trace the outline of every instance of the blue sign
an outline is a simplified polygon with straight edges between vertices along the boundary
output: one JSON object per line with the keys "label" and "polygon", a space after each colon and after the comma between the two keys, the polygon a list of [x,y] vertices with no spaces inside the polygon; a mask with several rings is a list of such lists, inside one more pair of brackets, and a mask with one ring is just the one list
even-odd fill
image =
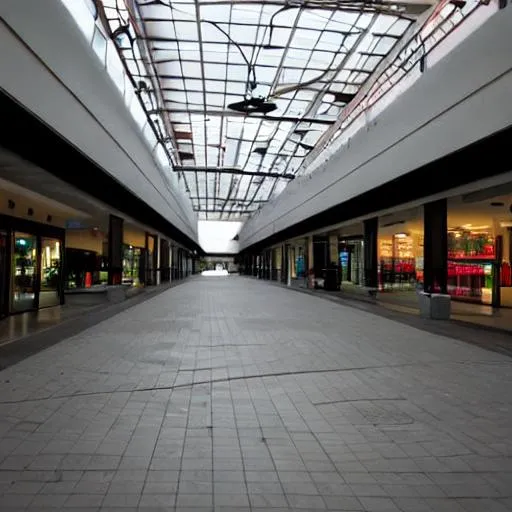
{"label": "blue sign", "polygon": [[72,219],[68,219],[65,224],[65,228],[68,229],[87,229],[87,225],[83,224],[80,220]]}

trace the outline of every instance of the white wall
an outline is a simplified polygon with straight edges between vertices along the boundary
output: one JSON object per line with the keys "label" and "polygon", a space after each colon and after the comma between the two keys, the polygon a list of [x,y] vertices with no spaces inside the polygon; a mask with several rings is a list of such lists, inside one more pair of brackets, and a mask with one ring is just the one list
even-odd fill
{"label": "white wall", "polygon": [[197,241],[197,220],[189,200],[177,188],[171,189],[168,182],[161,174],[149,149],[118,90],[104,69],[68,11],[59,0],[1,0],[0,8],[0,87],[55,130],[113,177],[124,185],[190,238]]}
{"label": "white wall", "polygon": [[[275,201],[267,205],[248,220],[240,234],[241,250],[333,206],[348,200],[434,160],[457,150],[512,124],[512,103],[509,98],[512,87],[512,39],[510,35],[512,24],[512,7],[509,6],[492,17],[449,54],[425,73],[412,88],[408,90],[331,157],[321,170],[292,182]],[[452,170],[457,173],[464,172],[463,168]]]}
{"label": "white wall", "polygon": [[240,232],[243,222],[225,221],[198,221],[198,228],[199,244],[207,254],[211,254],[215,253],[222,254],[237,254],[239,251],[239,242],[232,239]]}

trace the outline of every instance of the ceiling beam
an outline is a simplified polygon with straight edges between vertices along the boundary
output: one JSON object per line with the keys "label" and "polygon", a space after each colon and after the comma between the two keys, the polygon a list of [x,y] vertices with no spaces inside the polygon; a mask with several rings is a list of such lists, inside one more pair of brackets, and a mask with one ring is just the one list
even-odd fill
{"label": "ceiling beam", "polygon": [[176,166],[173,170],[176,172],[199,172],[214,173],[235,174],[243,176],[257,176],[269,178],[274,178],[292,180],[296,177],[294,174],[285,174],[277,172],[249,171],[244,171],[243,169],[235,167],[209,167],[187,166]]}
{"label": "ceiling beam", "polygon": [[[269,199],[263,200],[248,200],[250,199],[245,200],[242,198],[237,198],[235,197],[231,198],[215,197],[214,201],[222,202],[226,201],[230,202],[239,203],[249,203],[247,204],[256,203],[267,203]],[[204,196],[191,196],[191,199],[194,200],[198,201],[206,199],[206,197]]]}
{"label": "ceiling beam", "polygon": [[195,213],[196,212],[205,213],[224,213],[225,215],[236,214],[249,214],[253,213],[257,211],[257,209],[237,209],[228,211],[224,209],[218,208],[212,208],[206,209],[198,208],[194,208]]}
{"label": "ceiling beam", "polygon": [[[164,111],[173,114],[185,114],[207,116],[236,117],[246,117],[263,119],[266,121],[287,122],[298,123],[303,122],[327,125],[331,125],[335,123],[337,118],[331,120],[319,119],[314,117],[310,118],[302,117],[291,117],[287,116],[277,117],[255,114],[248,114],[230,110],[219,110],[197,109],[160,109],[160,111]],[[154,110],[149,113],[156,113]]]}

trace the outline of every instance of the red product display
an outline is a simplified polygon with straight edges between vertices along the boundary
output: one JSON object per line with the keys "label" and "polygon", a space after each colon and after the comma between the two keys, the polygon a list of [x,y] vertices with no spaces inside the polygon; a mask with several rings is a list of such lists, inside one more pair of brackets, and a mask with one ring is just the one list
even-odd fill
{"label": "red product display", "polygon": [[480,265],[476,265],[464,263],[452,262],[448,262],[448,277],[471,276],[484,276],[484,267]]}
{"label": "red product display", "polygon": [[485,273],[485,267],[483,264],[471,263],[466,263],[455,261],[448,261],[448,292],[453,296],[477,299],[481,299],[482,295],[482,289],[487,288],[486,279],[493,279]]}
{"label": "red product display", "polygon": [[501,286],[506,287],[512,287],[512,271],[510,263],[506,262],[505,261],[502,265],[501,270]]}

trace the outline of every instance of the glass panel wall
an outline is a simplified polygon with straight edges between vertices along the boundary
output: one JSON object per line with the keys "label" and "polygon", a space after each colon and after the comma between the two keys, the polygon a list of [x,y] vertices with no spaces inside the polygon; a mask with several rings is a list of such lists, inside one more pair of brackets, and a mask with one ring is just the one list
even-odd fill
{"label": "glass panel wall", "polygon": [[422,207],[411,210],[400,212],[380,219],[378,240],[379,276],[379,287],[381,291],[413,291],[422,286],[423,280],[424,235]]}
{"label": "glass panel wall", "polygon": [[55,306],[61,304],[61,295],[62,291],[61,280],[61,244],[59,240],[48,238],[42,238],[41,247],[41,284],[39,298],[39,308]]}
{"label": "glass panel wall", "polygon": [[141,255],[144,250],[143,248],[124,245],[123,266],[123,271],[122,282],[125,284],[132,284],[137,287],[140,283],[140,275]]}
{"label": "glass panel wall", "polygon": [[346,284],[350,283],[354,285],[364,285],[364,261],[363,242],[362,238],[350,238],[340,240],[339,247],[339,264],[341,276],[341,281]]}
{"label": "glass panel wall", "polygon": [[11,303],[13,312],[19,312],[31,310],[36,307],[37,260],[37,238],[33,235],[17,232],[14,235],[14,242],[12,263],[13,267],[12,272],[13,281]]}
{"label": "glass panel wall", "polygon": [[0,317],[4,316],[7,312],[8,306],[8,302],[6,294],[7,288],[9,284],[9,269],[10,265],[9,260],[9,237],[8,232],[4,230],[0,230]]}
{"label": "glass panel wall", "polygon": [[448,199],[448,292],[456,299],[482,304],[498,306],[512,306],[512,284],[510,268],[510,227],[512,223],[512,215],[510,207],[512,200],[510,192],[512,184],[505,184],[501,193],[498,187],[488,191],[483,190],[476,193]]}

